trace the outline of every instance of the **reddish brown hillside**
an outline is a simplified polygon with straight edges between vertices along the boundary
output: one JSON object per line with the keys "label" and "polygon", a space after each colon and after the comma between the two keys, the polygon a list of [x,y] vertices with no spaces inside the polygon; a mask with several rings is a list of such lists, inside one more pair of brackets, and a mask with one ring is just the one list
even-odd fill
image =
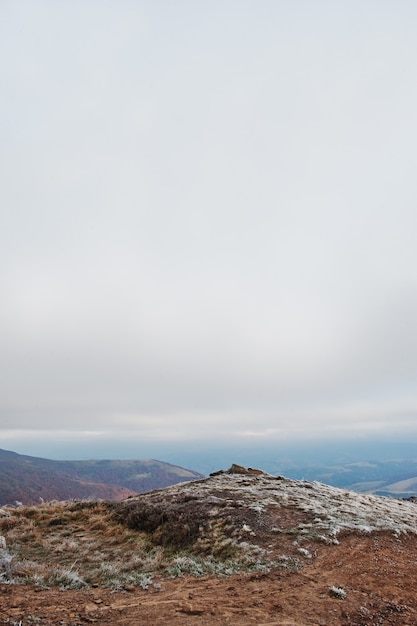
{"label": "reddish brown hillside", "polygon": [[100,460],[78,461],[57,461],[22,455],[10,451],[0,450],[0,505],[20,503],[28,505],[37,504],[43,501],[81,499],[89,498],[94,499],[121,500],[135,493],[140,493],[200,477],[199,473],[155,460]]}

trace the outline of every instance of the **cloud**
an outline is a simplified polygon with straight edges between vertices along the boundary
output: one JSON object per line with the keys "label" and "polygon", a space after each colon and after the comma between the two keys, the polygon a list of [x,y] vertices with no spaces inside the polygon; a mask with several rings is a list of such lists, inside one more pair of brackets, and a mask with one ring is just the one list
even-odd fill
{"label": "cloud", "polygon": [[150,441],[234,437],[251,438],[321,436],[327,432],[390,433],[394,423],[405,435],[415,428],[417,352],[416,217],[413,181],[417,88],[411,59],[415,58],[414,7],[406,4],[393,13],[380,3],[294,6],[226,2],[223,6],[132,3],[91,2],[81,7],[46,2],[5,4],[0,27],[0,77],[5,88],[2,109],[0,276],[0,423],[4,437],[37,434],[75,437],[90,433],[109,439],[137,436]]}

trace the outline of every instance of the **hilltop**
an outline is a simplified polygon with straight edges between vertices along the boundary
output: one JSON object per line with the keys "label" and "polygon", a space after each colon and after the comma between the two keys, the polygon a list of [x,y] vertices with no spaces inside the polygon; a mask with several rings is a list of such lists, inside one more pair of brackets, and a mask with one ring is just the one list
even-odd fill
{"label": "hilltop", "polygon": [[99,460],[77,461],[58,461],[23,455],[0,449],[0,506],[18,503],[28,505],[55,500],[89,499],[121,500],[135,493],[139,493],[202,477],[200,473],[156,460]]}
{"label": "hilltop", "polygon": [[233,465],[229,471],[220,471],[206,478],[127,498],[119,502],[70,502],[1,510],[3,581],[0,623],[75,625],[94,622],[104,625],[142,623],[182,625],[187,624],[279,624],[297,626],[329,625],[360,626],[378,624],[403,626],[417,624],[416,572],[417,544],[417,506],[412,502],[359,494],[318,483],[273,476]]}

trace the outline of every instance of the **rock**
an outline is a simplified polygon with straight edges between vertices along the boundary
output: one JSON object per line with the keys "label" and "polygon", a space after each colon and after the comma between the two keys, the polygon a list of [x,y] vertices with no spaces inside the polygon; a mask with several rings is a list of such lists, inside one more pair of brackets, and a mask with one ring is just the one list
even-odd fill
{"label": "rock", "polygon": [[196,608],[189,604],[183,604],[178,610],[179,612],[184,613],[188,615],[202,615],[205,613],[205,609],[201,608]]}

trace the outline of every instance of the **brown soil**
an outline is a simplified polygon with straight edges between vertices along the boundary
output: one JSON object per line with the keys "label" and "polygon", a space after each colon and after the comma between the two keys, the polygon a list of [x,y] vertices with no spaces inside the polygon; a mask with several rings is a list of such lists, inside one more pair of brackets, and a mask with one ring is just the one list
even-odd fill
{"label": "brown soil", "polygon": [[[339,538],[339,545],[315,544],[312,559],[299,572],[277,569],[265,574],[241,574],[223,578],[205,576],[198,578],[187,577],[174,579],[154,578],[154,584],[147,590],[130,587],[115,593],[99,587],[76,591],[60,591],[56,588],[44,589],[20,585],[0,585],[0,624],[25,626],[34,624],[71,626],[95,623],[105,626],[122,625],[167,625],[174,626],[215,624],[248,625],[325,626],[417,625],[417,537],[408,535],[396,538],[386,532],[363,535],[353,533]],[[344,588],[346,599],[333,598],[328,591],[333,586]]]}

